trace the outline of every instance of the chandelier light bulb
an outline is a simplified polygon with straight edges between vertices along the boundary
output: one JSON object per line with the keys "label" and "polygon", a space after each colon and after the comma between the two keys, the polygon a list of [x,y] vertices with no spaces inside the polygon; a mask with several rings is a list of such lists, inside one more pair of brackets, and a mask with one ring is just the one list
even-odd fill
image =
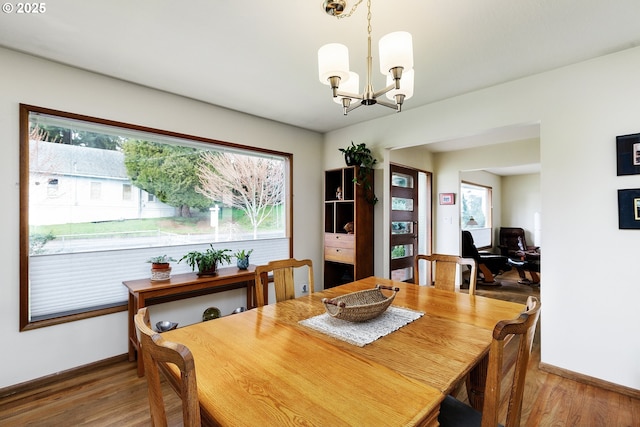
{"label": "chandelier light bulb", "polygon": [[322,46],[318,51],[319,77],[320,82],[330,86],[329,77],[340,77],[342,83],[346,82],[349,78],[349,58],[348,49],[345,45],[337,43],[332,43]]}
{"label": "chandelier light bulb", "polygon": [[[413,96],[414,90],[414,69],[407,70],[405,69],[402,75],[400,86],[400,89],[393,89],[386,93],[386,97],[391,100],[395,101],[397,100],[396,95],[404,95],[403,101],[409,99]],[[391,74],[387,74],[387,85],[390,85],[394,83],[394,79]]]}
{"label": "chandelier light bulb", "polygon": [[380,72],[384,75],[388,74],[390,70],[397,67],[401,67],[408,70],[413,68],[413,54],[412,37],[410,33],[404,31],[400,31],[387,34],[379,40]]}

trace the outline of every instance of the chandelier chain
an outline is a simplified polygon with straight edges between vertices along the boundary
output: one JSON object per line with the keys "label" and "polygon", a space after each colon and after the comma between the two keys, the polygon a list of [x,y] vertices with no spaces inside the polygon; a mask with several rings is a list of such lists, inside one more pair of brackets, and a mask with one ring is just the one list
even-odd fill
{"label": "chandelier chain", "polygon": [[368,0],[367,3],[367,10],[368,8],[367,17],[368,26],[367,28],[369,37],[370,37],[372,29],[371,26],[371,0]]}
{"label": "chandelier chain", "polygon": [[351,10],[347,13],[346,14],[344,13],[341,14],[336,16],[338,19],[347,18],[351,16],[362,2],[362,0],[359,0],[356,4],[352,6]]}

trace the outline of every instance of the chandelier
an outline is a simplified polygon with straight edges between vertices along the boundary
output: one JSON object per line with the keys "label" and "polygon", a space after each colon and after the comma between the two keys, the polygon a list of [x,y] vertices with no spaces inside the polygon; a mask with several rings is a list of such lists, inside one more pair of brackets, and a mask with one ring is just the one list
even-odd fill
{"label": "chandelier", "polygon": [[[322,46],[318,51],[319,81],[331,87],[334,101],[342,105],[344,115],[362,105],[372,105],[379,104],[401,112],[404,101],[412,97],[414,79],[412,38],[410,33],[402,31],[390,33],[382,37],[379,42],[380,70],[382,74],[387,76],[387,86],[379,91],[374,91],[371,80],[372,66],[371,43],[371,0],[367,0],[367,17],[368,49],[366,82],[363,92],[359,93],[359,78],[358,74],[349,70],[349,58],[348,49],[344,44],[332,43]],[[325,0],[323,6],[327,14],[340,18],[349,17],[363,0],[358,1],[347,14],[343,14],[346,4],[345,0]],[[384,94],[391,102],[379,99]]]}

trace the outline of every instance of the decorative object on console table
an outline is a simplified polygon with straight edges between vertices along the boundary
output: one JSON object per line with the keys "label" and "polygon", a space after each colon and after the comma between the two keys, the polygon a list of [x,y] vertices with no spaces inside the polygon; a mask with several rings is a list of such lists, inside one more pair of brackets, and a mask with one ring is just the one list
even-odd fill
{"label": "decorative object on console table", "polygon": [[619,136],[616,137],[617,169],[617,176],[626,175],[640,174],[640,133],[634,134]]}
{"label": "decorative object on console table", "polygon": [[454,205],[455,203],[455,193],[440,193],[439,196],[439,201],[440,205]]}
{"label": "decorative object on console table", "polygon": [[177,328],[178,324],[177,322],[173,322],[165,320],[163,320],[156,323],[156,331],[159,332],[166,332]]}
{"label": "decorative object on console table", "polygon": [[[324,287],[330,287],[373,275],[373,248],[374,244],[373,213],[373,205],[366,200],[364,187],[355,183],[354,179],[361,174],[361,167],[356,166],[325,171],[324,200]],[[336,199],[335,188],[342,188],[342,199]],[[368,181],[373,189],[373,174],[370,170]]]}
{"label": "decorative object on console table", "polygon": [[230,249],[214,249],[211,243],[210,247],[204,251],[192,251],[184,255],[178,262],[185,260],[188,265],[191,266],[194,271],[198,268],[198,276],[212,276],[217,274],[217,268],[219,263],[223,261],[227,263],[231,263]]}
{"label": "decorative object on console table", "polygon": [[619,225],[619,229],[640,229],[640,189],[622,189],[618,191],[618,205]]}
{"label": "decorative object on console table", "polygon": [[146,261],[152,264],[151,269],[151,280],[156,281],[169,280],[171,271],[170,262],[175,262],[176,260],[170,256],[164,255],[152,257]]}
{"label": "decorative object on console table", "polygon": [[237,266],[240,270],[244,270],[248,269],[249,263],[249,258],[251,254],[253,251],[253,249],[246,251],[244,249],[237,251],[234,255],[237,260]]}
{"label": "decorative object on console table", "polygon": [[220,318],[221,316],[221,312],[219,308],[215,307],[208,307],[203,313],[202,320],[203,322]]}

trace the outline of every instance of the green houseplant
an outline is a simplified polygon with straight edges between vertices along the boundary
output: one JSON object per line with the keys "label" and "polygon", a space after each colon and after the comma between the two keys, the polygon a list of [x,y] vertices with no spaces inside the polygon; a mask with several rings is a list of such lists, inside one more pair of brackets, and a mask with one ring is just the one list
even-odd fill
{"label": "green houseplant", "polygon": [[195,272],[196,267],[200,276],[207,275],[213,275],[217,274],[217,268],[219,263],[223,261],[227,263],[231,261],[230,249],[214,249],[212,244],[209,245],[211,246],[204,251],[191,251],[184,255],[179,261],[180,262],[184,260]]}
{"label": "green houseplant", "polygon": [[161,255],[159,256],[155,256],[148,259],[147,262],[152,264],[151,267],[151,280],[156,281],[169,280],[171,271],[170,262],[177,260],[167,255]]}
{"label": "green houseplant", "polygon": [[373,188],[369,179],[370,176],[377,162],[370,149],[366,145],[365,143],[355,144],[351,140],[351,145],[345,148],[340,148],[339,151],[343,153],[345,160],[346,166],[359,166],[357,175],[353,177],[353,182],[359,185],[362,185],[365,190],[365,197],[368,202],[374,205],[378,200],[373,191]]}
{"label": "green houseplant", "polygon": [[176,260],[174,258],[167,255],[162,255],[158,256],[155,256],[148,259],[147,262],[152,264],[152,269],[164,269],[169,268],[169,263],[171,262],[175,262]]}
{"label": "green houseplant", "polygon": [[234,255],[237,259],[237,267],[242,270],[244,270],[248,269],[249,263],[249,257],[253,251],[253,249],[246,251],[243,248],[242,250],[238,250]]}

